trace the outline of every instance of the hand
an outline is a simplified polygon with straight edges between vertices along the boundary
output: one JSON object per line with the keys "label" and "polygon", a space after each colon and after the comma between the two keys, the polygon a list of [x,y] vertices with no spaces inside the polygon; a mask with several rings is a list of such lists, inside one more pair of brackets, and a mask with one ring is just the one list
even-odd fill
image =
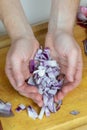
{"label": "hand", "polygon": [[51,54],[54,59],[58,61],[59,64],[61,69],[61,73],[65,74],[66,82],[68,83],[64,84],[64,85],[60,92],[58,92],[58,93],[55,97],[55,101],[58,101],[59,99],[63,99],[66,94],[70,91],[72,90],[79,85],[80,82],[82,77],[82,58],[81,51],[79,46],[76,42],[72,34],[66,32],[60,31],[55,32],[57,33],[51,34],[48,33],[46,38],[45,47],[49,47],[51,50]]}
{"label": "hand", "polygon": [[12,42],[12,44],[7,55],[6,64],[6,73],[9,80],[13,87],[21,94],[34,100],[34,102],[35,102],[40,106],[42,106],[42,97],[38,92],[37,88],[33,86],[32,87],[27,85],[25,82],[26,79],[30,77],[29,68],[29,60],[32,59],[39,46],[39,45],[36,39],[31,37],[32,38],[28,38],[24,37],[25,38],[20,38]]}

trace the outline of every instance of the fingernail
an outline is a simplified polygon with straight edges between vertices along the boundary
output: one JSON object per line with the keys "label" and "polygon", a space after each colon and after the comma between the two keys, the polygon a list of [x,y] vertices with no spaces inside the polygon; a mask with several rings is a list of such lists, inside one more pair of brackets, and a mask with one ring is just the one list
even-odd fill
{"label": "fingernail", "polygon": [[69,76],[69,79],[72,83],[73,81],[73,77],[71,76]]}
{"label": "fingernail", "polygon": [[43,105],[43,102],[41,102],[37,105],[40,107],[44,106]]}

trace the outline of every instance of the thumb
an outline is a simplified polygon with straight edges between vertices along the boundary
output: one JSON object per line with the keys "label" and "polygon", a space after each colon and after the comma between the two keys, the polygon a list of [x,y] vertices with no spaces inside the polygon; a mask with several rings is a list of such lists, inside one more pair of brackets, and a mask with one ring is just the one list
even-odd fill
{"label": "thumb", "polygon": [[[21,61],[18,59],[17,61],[17,59],[13,61],[12,64],[12,69],[13,77],[16,83],[16,88],[22,86],[23,85],[25,80],[21,69],[22,67]],[[15,62],[14,63],[14,61],[15,61]]]}
{"label": "thumb", "polygon": [[70,55],[68,55],[68,62],[67,75],[66,73],[67,79],[71,82],[73,82],[75,73],[76,71],[76,69],[77,65],[76,67],[77,63],[77,51],[72,51]]}

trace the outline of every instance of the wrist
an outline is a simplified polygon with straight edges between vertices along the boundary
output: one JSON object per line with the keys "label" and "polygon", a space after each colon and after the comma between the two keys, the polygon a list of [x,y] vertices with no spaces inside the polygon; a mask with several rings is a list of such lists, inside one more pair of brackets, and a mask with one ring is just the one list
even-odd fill
{"label": "wrist", "polygon": [[[25,39],[30,40],[32,40],[30,39],[35,40],[35,38],[33,34],[29,34],[31,33],[26,31],[26,33],[22,33],[19,35],[13,35],[15,36],[10,35],[11,41],[16,41],[16,40]],[[13,43],[14,42],[12,42],[12,43]]]}
{"label": "wrist", "polygon": [[52,25],[50,29],[50,27],[48,27],[48,31],[47,35],[53,35],[51,36],[58,35],[66,33],[70,35],[73,35],[73,29],[67,28],[68,29],[64,28],[59,28],[55,27],[57,28],[52,28]]}
{"label": "wrist", "polygon": [[21,37],[26,37],[24,36],[29,37],[27,36],[33,37],[33,32],[30,25],[29,24],[26,16],[25,15],[22,7],[20,1],[16,0],[8,0],[10,1],[5,0],[1,0],[0,5],[1,19],[3,22],[9,35],[12,40],[17,39],[19,39]]}
{"label": "wrist", "polygon": [[67,32],[72,34],[73,32],[73,28],[75,23],[76,15],[79,3],[79,0],[73,1],[69,0],[65,0],[65,4],[66,3],[65,5],[63,0],[52,0],[52,4],[50,18],[48,29],[48,32],[51,33],[56,33],[54,32],[59,30],[60,31]]}
{"label": "wrist", "polygon": [[[50,21],[48,27],[48,33],[51,34],[55,34],[56,32],[59,33],[57,32],[61,33],[59,32],[65,32],[71,34],[73,34],[73,26],[65,26],[68,24],[60,24],[56,22]],[[62,26],[61,27],[61,25],[62,25]]]}
{"label": "wrist", "polygon": [[11,38],[11,44],[17,43],[15,42],[18,41],[23,40],[27,41],[32,44],[32,40],[34,44],[35,43],[39,43],[38,42],[34,35],[32,35],[28,33],[23,35],[22,35]]}
{"label": "wrist", "polygon": [[[32,37],[30,38],[34,37],[34,35],[32,29],[28,23],[27,21],[26,24],[23,22],[18,22],[18,20],[14,19],[10,20],[12,19],[9,17],[10,18],[5,18],[4,17],[3,22],[7,30],[9,37],[10,35],[11,40],[20,39],[22,37],[27,37],[25,38]],[[10,21],[11,20],[11,24]]]}

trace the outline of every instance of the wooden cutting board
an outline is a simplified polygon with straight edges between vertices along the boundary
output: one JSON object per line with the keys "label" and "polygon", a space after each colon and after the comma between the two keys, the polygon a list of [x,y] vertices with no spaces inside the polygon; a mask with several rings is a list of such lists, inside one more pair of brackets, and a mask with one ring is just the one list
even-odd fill
{"label": "wooden cutting board", "polygon": [[[85,128],[82,130],[87,130],[87,56],[85,56],[83,48],[83,44],[82,42],[86,37],[87,33],[86,35],[85,29],[82,28],[78,26],[76,26],[75,29],[75,36],[77,40],[81,47],[83,55],[83,63],[84,61],[83,70],[83,76],[82,81],[78,87],[71,92],[64,98],[62,107],[61,108],[57,113],[51,114],[52,115],[48,118],[44,116],[45,117],[41,120],[34,120],[29,117],[26,110],[18,113],[15,110],[15,109],[18,105],[22,103],[26,105],[26,106],[31,105],[39,112],[40,110],[38,106],[32,102],[33,101],[29,99],[20,95],[13,89],[8,80],[5,74],[4,70],[5,64],[5,60],[7,52],[9,48],[10,47],[5,47],[1,49],[0,50],[0,99],[7,101],[12,103],[12,109],[14,113],[15,116],[10,118],[4,118],[0,117],[3,127],[3,130],[73,130],[77,130],[81,128],[81,127]],[[80,112],[78,115],[74,115],[76,116],[70,114],[70,110],[71,112],[73,110],[77,110]],[[10,41],[3,38],[0,43],[4,42],[8,42]]]}

